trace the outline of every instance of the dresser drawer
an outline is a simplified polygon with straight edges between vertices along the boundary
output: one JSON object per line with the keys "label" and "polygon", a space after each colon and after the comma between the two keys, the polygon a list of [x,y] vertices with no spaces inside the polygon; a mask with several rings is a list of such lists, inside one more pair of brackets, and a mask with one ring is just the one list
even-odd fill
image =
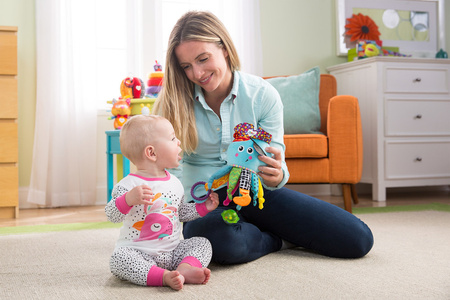
{"label": "dresser drawer", "polygon": [[435,178],[450,177],[450,141],[400,141],[396,142],[386,141],[385,173],[386,179],[402,179],[425,178]]}
{"label": "dresser drawer", "polygon": [[386,102],[385,112],[386,116],[385,121],[385,136],[417,136],[446,135],[450,135],[450,101],[428,100],[412,100],[388,99]]}
{"label": "dresser drawer", "polygon": [[449,70],[444,68],[435,68],[431,69],[421,68],[386,68],[385,85],[385,92],[390,93],[440,93],[438,94],[449,93]]}
{"label": "dresser drawer", "polygon": [[12,121],[6,121],[0,120],[0,163],[13,163],[18,161],[18,127],[16,122]]}
{"label": "dresser drawer", "polygon": [[0,119],[8,118],[9,119],[13,119],[17,118],[18,114],[17,107],[17,79],[13,76],[4,76],[0,75],[0,108],[1,106],[0,113]]}
{"label": "dresser drawer", "polygon": [[17,75],[17,36],[16,32],[12,31],[6,31],[0,30],[0,74],[9,75]]}
{"label": "dresser drawer", "polygon": [[0,163],[0,194],[1,196],[0,207],[18,206],[18,166],[5,165]]}

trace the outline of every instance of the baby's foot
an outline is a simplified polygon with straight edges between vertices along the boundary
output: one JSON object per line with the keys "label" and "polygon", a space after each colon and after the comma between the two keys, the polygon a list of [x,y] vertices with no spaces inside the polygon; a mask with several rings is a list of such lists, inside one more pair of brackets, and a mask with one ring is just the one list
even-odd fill
{"label": "baby's foot", "polygon": [[181,275],[185,277],[185,282],[191,284],[206,284],[209,280],[211,272],[210,270],[206,268],[202,268],[194,267],[188,264],[184,263],[183,263],[178,266],[177,271],[179,271]]}
{"label": "baby's foot", "polygon": [[181,290],[185,281],[185,280],[184,276],[177,271],[165,271],[163,277],[163,285],[165,286],[169,286],[175,290]]}

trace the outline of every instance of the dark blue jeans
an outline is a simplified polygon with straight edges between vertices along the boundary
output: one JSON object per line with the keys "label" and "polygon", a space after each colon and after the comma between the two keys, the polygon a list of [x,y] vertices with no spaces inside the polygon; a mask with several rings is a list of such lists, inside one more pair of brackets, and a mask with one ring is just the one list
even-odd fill
{"label": "dark blue jeans", "polygon": [[223,206],[222,202],[226,197],[226,187],[216,191],[219,195],[220,203],[219,207],[202,218],[184,224],[184,238],[196,236],[206,237],[211,242],[213,249],[212,261],[223,264],[233,264],[249,262],[267,254],[280,250],[282,243],[282,239],[296,245],[330,257],[345,258],[358,258],[367,254],[373,246],[373,235],[368,226],[355,216],[340,208],[329,203],[289,189],[285,187],[274,191],[264,190],[264,197],[266,201],[262,210],[251,204],[238,212],[240,219],[238,223],[230,225],[223,221],[221,215],[222,211],[236,207],[233,202],[228,206]]}

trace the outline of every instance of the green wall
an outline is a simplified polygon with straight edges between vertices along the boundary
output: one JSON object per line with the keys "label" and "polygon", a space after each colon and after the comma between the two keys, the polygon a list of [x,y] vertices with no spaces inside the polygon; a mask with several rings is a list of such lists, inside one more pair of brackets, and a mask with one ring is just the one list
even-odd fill
{"label": "green wall", "polygon": [[324,74],[326,67],[346,62],[346,57],[336,57],[335,9],[333,0],[322,0],[318,1],[304,0],[260,0],[260,6],[261,16],[260,20],[263,49],[263,64],[264,76],[289,75],[298,74],[318,65]]}
{"label": "green wall", "polygon": [[[324,74],[327,67],[345,62],[347,58],[335,56],[336,35],[335,26],[336,22],[334,0],[322,0],[318,1],[304,0],[260,0],[262,45],[263,49],[263,67],[265,76],[285,75],[298,74],[315,66],[319,66]],[[30,178],[34,133],[36,89],[35,7],[35,0],[0,0],[0,26],[15,26],[19,27],[18,44],[18,69],[19,88],[18,92],[19,110],[19,187],[28,187]],[[446,28],[450,28],[450,1],[446,1]],[[446,34],[446,48],[450,53],[450,29]]]}

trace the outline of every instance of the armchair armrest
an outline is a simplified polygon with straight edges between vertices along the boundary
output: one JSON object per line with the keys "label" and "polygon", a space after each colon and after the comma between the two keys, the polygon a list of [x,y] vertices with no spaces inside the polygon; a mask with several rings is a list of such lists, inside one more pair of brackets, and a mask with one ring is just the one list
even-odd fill
{"label": "armchair armrest", "polygon": [[[328,106],[327,129],[329,144],[330,174],[330,183],[345,183],[356,184],[361,178],[362,173],[363,155],[362,130],[358,99],[352,96],[344,95],[341,95],[331,98]],[[355,173],[353,170],[359,170]]]}

